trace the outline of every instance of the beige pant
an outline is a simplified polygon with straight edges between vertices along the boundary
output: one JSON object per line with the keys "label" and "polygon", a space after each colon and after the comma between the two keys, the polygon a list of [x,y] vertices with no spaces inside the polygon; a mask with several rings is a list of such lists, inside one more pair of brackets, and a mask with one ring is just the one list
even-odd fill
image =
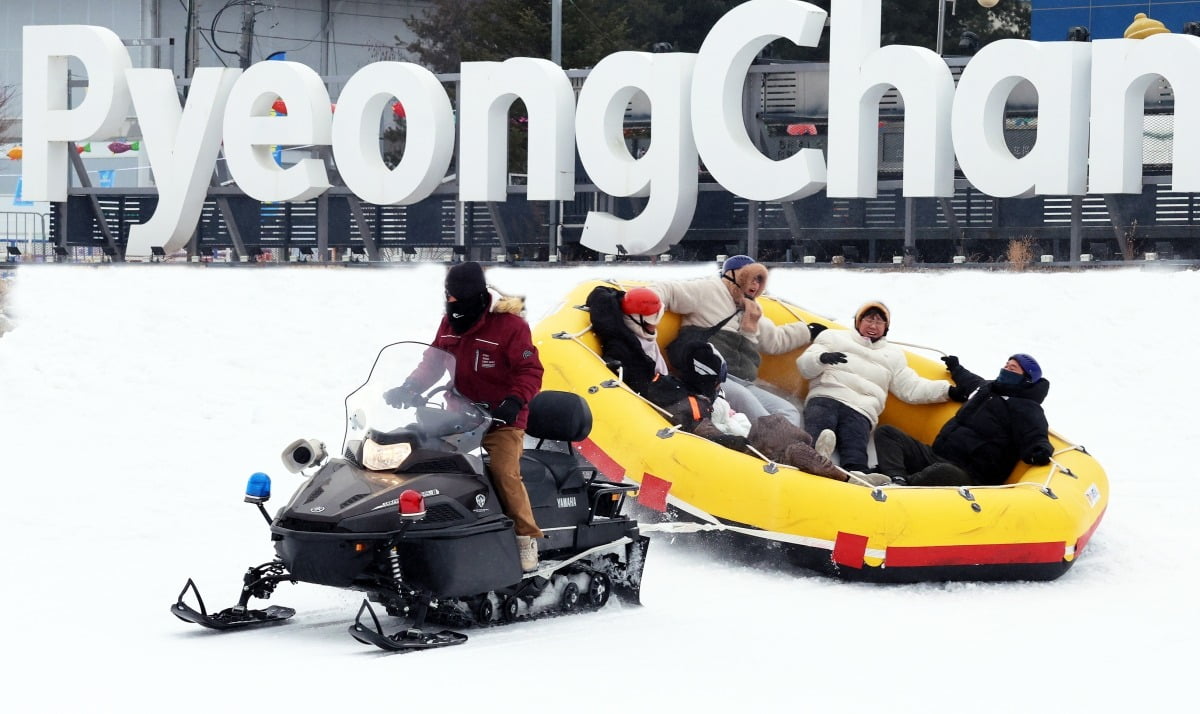
{"label": "beige pant", "polygon": [[528,494],[521,478],[519,461],[523,451],[524,430],[507,427],[501,427],[491,431],[482,439],[482,445],[490,457],[490,471],[499,496],[504,513],[513,520],[516,534],[538,538],[542,538],[543,534],[534,519]]}

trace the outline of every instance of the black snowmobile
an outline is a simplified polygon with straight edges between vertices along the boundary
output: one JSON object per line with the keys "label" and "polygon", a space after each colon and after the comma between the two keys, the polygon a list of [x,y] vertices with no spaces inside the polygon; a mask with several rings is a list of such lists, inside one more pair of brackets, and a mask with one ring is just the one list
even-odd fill
{"label": "black snowmobile", "polygon": [[[288,607],[249,608],[251,598],[268,599],[281,581],[302,582],[359,590],[367,595],[349,632],[359,641],[393,651],[456,645],[468,639],[463,633],[425,629],[430,622],[460,626],[484,626],[605,605],[611,593],[626,602],[638,603],[642,570],[648,542],[635,521],[621,514],[626,494],[637,487],[607,481],[570,446],[590,433],[591,413],[582,397],[566,392],[542,391],[530,404],[527,447],[520,466],[536,519],[546,536],[539,544],[541,560],[535,572],[522,573],[512,521],[504,515],[478,448],[493,419],[454,389],[454,357],[421,343],[399,342],[382,348],[365,383],[346,398],[346,428],[341,456],[330,456],[319,441],[302,439],[290,444],[281,457],[289,470],[308,477],[273,520],[262,505],[270,496],[270,477],[258,472],[249,479],[245,501],[255,504],[269,523],[277,558],[247,570],[237,605],[211,614],[190,578],[170,611],[182,620],[221,630],[282,622],[296,613]],[[393,407],[385,393],[411,376],[431,385]],[[371,602],[410,622],[391,635],[385,634]],[[184,602],[191,591],[196,607]]]}

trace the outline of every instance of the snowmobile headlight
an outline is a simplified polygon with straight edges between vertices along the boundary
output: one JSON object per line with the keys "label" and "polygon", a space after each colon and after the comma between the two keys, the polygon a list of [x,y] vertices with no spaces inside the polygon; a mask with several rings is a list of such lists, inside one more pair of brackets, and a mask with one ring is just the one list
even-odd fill
{"label": "snowmobile headlight", "polygon": [[270,499],[271,485],[271,478],[265,473],[261,472],[257,472],[251,475],[247,483],[245,494],[245,502],[252,503],[262,503]]}
{"label": "snowmobile headlight", "polygon": [[412,452],[412,444],[405,442],[390,444],[380,444],[371,439],[366,439],[363,444],[363,464],[365,468],[375,471],[392,471],[398,468]]}

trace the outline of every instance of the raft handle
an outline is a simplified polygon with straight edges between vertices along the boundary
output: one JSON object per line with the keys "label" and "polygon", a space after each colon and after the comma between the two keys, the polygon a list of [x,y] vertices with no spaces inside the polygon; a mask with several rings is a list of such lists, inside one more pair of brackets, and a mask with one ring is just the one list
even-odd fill
{"label": "raft handle", "polygon": [[875,487],[872,491],[872,498],[879,502],[884,502],[887,500],[887,496],[881,487]]}
{"label": "raft handle", "polygon": [[1073,478],[1078,479],[1078,476],[1072,472],[1070,468],[1061,464],[1052,458],[1051,461],[1053,468],[1068,476]]}
{"label": "raft handle", "polygon": [[766,463],[763,467],[763,471],[769,474],[774,474],[779,472],[779,467],[773,460],[768,458],[760,451],[747,443],[746,446],[747,449]]}
{"label": "raft handle", "polygon": [[591,331],[591,325],[576,333],[570,333],[566,331],[560,331],[552,334],[552,339],[567,340],[575,340]]}
{"label": "raft handle", "polygon": [[959,495],[968,501],[973,502],[975,501],[974,495],[965,487],[960,487],[958,490]]}
{"label": "raft handle", "polygon": [[1039,490],[1044,494],[1052,499],[1057,500],[1057,495],[1047,486]]}

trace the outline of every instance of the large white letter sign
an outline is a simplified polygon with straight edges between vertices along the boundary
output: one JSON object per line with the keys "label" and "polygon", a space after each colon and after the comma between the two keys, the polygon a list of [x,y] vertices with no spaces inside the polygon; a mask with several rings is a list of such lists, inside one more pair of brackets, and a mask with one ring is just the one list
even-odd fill
{"label": "large white letter sign", "polygon": [[1091,193],[1140,193],[1142,188],[1145,92],[1160,75],[1170,82],[1174,96],[1174,131],[1172,143],[1172,190],[1184,192],[1200,192],[1200,38],[1191,35],[1159,34],[1140,40],[1099,40],[1092,43],[1092,123],[1089,189]]}
{"label": "large white letter sign", "polygon": [[762,155],[748,136],[742,109],[742,96],[747,72],[757,54],[773,40],[785,38],[800,46],[817,46],[827,13],[814,5],[794,0],[752,0],[730,10],[710,30],[698,53],[693,78],[691,115],[696,146],[707,169],[720,184],[733,193],[749,199],[766,201],[795,199],[815,193],[824,187],[826,169],[820,149],[803,149],[787,159],[776,161]]}
{"label": "large white letter sign", "polygon": [[[429,196],[441,183],[452,160],[454,145],[454,115],[449,99],[435,75],[419,65],[397,62],[377,62],[360,69],[348,81],[339,96],[332,127],[333,153],[341,176],[354,194],[369,202],[382,205],[415,203]],[[390,171],[383,161],[378,139],[380,118],[394,98],[398,99],[405,109],[406,135],[405,148],[400,163]]]}
{"label": "large white letter sign", "polygon": [[[107,28],[76,25],[28,26],[23,28],[22,88],[23,98],[22,133],[23,151],[23,194],[29,200],[67,201],[67,142],[114,135],[118,132],[129,108],[129,96],[124,71],[132,66],[129,55],[118,36]],[[67,81],[68,57],[77,57],[83,65],[88,81],[86,96],[76,108],[67,109]]]}
{"label": "large white letter sign", "polygon": [[[1041,43],[1024,40],[1005,39],[986,45],[968,64],[960,78],[954,102],[952,128],[954,144],[962,174],[979,190],[994,197],[1010,197],[1024,194],[1079,195],[1086,193],[1090,57],[1090,43],[1068,42]],[[1005,143],[1005,106],[1010,93],[1023,79],[1032,82],[1038,94],[1037,135],[1034,147],[1025,157],[1015,158]]]}
{"label": "large white letter sign", "polygon": [[[659,254],[683,238],[696,208],[698,159],[689,121],[689,99],[695,56],[690,54],[619,52],[604,58],[591,70],[580,92],[575,123],[580,159],[592,181],[601,191],[616,196],[651,196],[639,216],[626,220],[597,211],[587,213],[580,243],[602,253]],[[651,103],[651,146],[641,158],[634,160],[626,147],[623,132],[623,118],[628,101],[639,91],[646,93]]]}
{"label": "large white letter sign", "polygon": [[221,128],[227,98],[242,70],[223,68],[197,68],[194,74],[185,107],[180,109],[172,71],[164,69],[129,69],[126,73],[135,111],[143,128],[144,145],[158,190],[158,204],[152,217],[146,223],[130,226],[126,256],[150,256],[152,247],[158,246],[168,253],[184,247],[194,232],[201,213],[221,144]]}
{"label": "large white letter sign", "polygon": [[461,66],[459,177],[460,201],[505,201],[507,196],[507,163],[508,109],[519,96],[528,110],[528,199],[533,200],[567,200],[574,196],[574,145],[571,122],[575,99],[570,82],[560,68],[548,60],[532,58],[513,58],[500,62],[464,62]]}
{"label": "large white letter sign", "polygon": [[[331,108],[328,94],[319,75],[305,64],[283,61],[268,61],[254,64],[242,74],[229,96],[224,123],[224,150],[229,170],[240,188],[255,199],[276,202],[304,201],[323,193],[330,185],[322,160],[306,158],[286,170],[275,162],[272,154],[274,145],[329,145],[331,136]],[[287,116],[272,117],[269,113],[277,95],[287,107]]]}
{"label": "large white letter sign", "polygon": [[828,195],[832,197],[873,197],[877,195],[879,125],[879,101],[888,88],[895,85],[904,102],[903,191],[904,196],[948,196],[953,194],[954,151],[949,128],[954,95],[954,80],[944,60],[926,48],[897,45],[880,48],[880,0],[833,0],[830,53],[828,129]]}

